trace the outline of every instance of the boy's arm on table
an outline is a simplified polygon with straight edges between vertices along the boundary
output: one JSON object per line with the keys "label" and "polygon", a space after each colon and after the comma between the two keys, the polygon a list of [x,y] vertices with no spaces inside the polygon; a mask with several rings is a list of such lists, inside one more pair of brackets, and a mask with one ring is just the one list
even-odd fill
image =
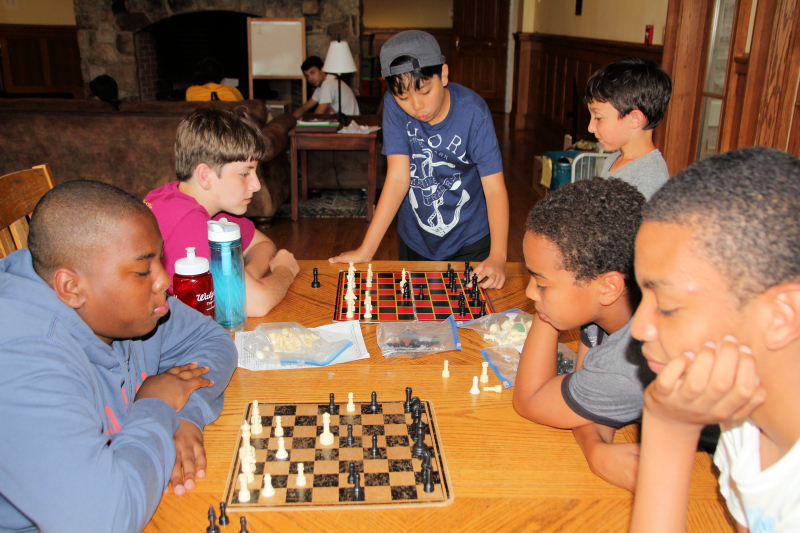
{"label": "boy's arm on table", "polygon": [[535,422],[553,427],[567,429],[588,424],[592,422],[575,413],[566,403],[561,392],[561,383],[565,376],[557,374],[557,349],[559,332],[548,323],[540,319],[535,312],[533,321],[521,353],[514,387],[513,404],[516,411],[522,416]]}
{"label": "boy's arm on table", "polygon": [[254,277],[245,268],[246,313],[247,317],[263,317],[282,301],[300,269],[296,260],[290,252],[282,249],[278,251],[269,263],[270,274],[258,279]]}
{"label": "boy's arm on table", "polygon": [[270,262],[275,256],[278,250],[273,241],[256,228],[253,238],[244,253],[245,269],[254,279],[259,279],[263,277],[269,272]]}
{"label": "boy's arm on table", "polygon": [[596,423],[592,423],[574,428],[572,430],[577,442],[581,448],[593,473],[611,484],[635,492],[638,470],[640,447],[639,443],[624,443],[614,444],[615,428]]}
{"label": "boy's arm on table", "polygon": [[[766,393],[758,383],[755,361],[749,349],[739,345],[731,337],[716,345],[709,343],[694,356],[688,353],[671,360],[645,391],[640,464],[631,525],[631,532],[685,532],[689,487],[694,457],[702,428],[706,425],[728,420],[742,420],[766,400]],[[747,531],[745,527],[737,524],[737,531]]]}
{"label": "boy's arm on table", "polygon": [[508,195],[504,180],[504,173],[498,172],[481,178],[484,193],[486,200],[491,239],[491,247],[489,257],[478,265],[474,272],[480,280],[486,278],[480,285],[487,289],[500,289],[505,283],[505,265],[507,258],[507,248],[509,221],[509,206]]}
{"label": "boy's arm on table", "polygon": [[294,111],[293,114],[298,119],[312,107],[318,103],[311,98],[308,98],[306,102],[301,106]]}
{"label": "boy's arm on table", "polygon": [[[149,398],[136,401],[130,406],[124,425],[120,427],[111,409],[107,406],[104,413],[98,411],[94,372],[80,347],[42,341],[25,339],[24,343],[3,347],[4,370],[0,379],[0,418],[3,422],[3,437],[0,441],[0,454],[3,458],[0,492],[43,531],[60,533],[83,532],[88,530],[123,532],[139,532],[146,526],[157,507],[174,464],[175,452],[173,433],[178,425],[178,416],[174,408],[161,399]],[[102,433],[104,417],[110,427],[118,429],[112,436]]]}
{"label": "boy's arm on table", "polygon": [[388,228],[397,213],[399,208],[407,194],[410,186],[410,157],[406,155],[387,155],[387,175],[373,219],[369,226],[365,237],[361,245],[358,249],[346,252],[328,260],[332,263],[346,263],[350,261],[357,263],[363,263],[371,260]]}

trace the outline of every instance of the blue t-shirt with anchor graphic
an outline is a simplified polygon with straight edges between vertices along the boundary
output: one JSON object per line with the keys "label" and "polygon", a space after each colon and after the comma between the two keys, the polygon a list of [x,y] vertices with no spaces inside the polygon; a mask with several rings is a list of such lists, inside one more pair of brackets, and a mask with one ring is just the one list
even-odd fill
{"label": "blue t-shirt with anchor graphic", "polygon": [[384,95],[383,150],[384,155],[409,155],[411,182],[409,191],[399,210],[398,230],[403,241],[417,253],[434,260],[445,260],[463,247],[475,243],[489,234],[489,228],[486,203],[481,178],[503,171],[502,162],[491,114],[484,100],[473,91],[455,83],[449,83],[450,108],[443,122],[433,125],[421,122],[403,112],[389,91]]}

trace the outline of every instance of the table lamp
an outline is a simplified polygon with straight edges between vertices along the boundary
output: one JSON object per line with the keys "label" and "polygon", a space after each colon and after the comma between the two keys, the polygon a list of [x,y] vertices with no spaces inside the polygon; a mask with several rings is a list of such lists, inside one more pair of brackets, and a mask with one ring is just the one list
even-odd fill
{"label": "table lamp", "polygon": [[342,111],[341,96],[341,74],[357,72],[356,66],[351,53],[348,43],[337,39],[337,41],[332,41],[329,48],[323,68],[324,73],[336,74],[338,81],[338,118],[343,127],[345,123],[346,118]]}

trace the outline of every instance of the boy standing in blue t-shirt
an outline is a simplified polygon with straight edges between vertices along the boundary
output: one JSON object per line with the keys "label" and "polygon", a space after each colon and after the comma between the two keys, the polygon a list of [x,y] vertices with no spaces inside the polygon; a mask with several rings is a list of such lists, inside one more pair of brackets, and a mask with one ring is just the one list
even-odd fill
{"label": "boy standing in blue t-shirt", "polygon": [[399,209],[400,260],[481,261],[474,271],[484,288],[500,288],[504,285],[509,217],[508,197],[504,181],[501,157],[490,111],[482,98],[468,88],[448,82],[448,67],[433,36],[421,31],[409,30],[398,34],[387,41],[381,50],[382,74],[386,79],[389,90],[384,98],[384,149],[388,163],[387,177],[373,220],[360,247],[330,259],[331,262],[367,262],[372,258],[395,214]]}

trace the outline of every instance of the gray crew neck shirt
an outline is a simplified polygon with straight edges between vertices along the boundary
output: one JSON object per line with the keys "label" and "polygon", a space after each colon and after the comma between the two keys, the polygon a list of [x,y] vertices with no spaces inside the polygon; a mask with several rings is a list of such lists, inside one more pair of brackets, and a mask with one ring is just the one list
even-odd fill
{"label": "gray crew neck shirt", "polygon": [[629,163],[620,169],[612,172],[609,169],[621,154],[621,151],[614,152],[606,159],[599,177],[607,178],[611,177],[618,178],[636,187],[648,200],[669,178],[669,173],[667,165],[660,151],[657,149]]}

